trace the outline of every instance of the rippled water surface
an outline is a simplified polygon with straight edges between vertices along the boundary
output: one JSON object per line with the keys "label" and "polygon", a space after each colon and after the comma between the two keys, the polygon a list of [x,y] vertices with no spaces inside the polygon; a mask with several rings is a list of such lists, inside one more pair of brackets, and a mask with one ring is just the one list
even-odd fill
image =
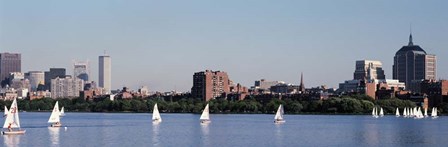
{"label": "rippled water surface", "polygon": [[27,130],[26,134],[21,136],[1,136],[2,146],[124,146],[128,147],[135,146],[252,146],[383,146],[448,146],[448,117],[430,118],[418,120],[388,116],[376,119],[369,116],[298,115],[285,115],[286,123],[281,125],[273,124],[273,115],[211,114],[212,123],[207,125],[200,125],[199,120],[200,114],[161,114],[163,122],[154,126],[151,121],[151,114],[139,113],[68,113],[62,118],[63,128],[49,128],[47,123],[50,113],[37,113],[25,112],[20,114],[22,128]]}

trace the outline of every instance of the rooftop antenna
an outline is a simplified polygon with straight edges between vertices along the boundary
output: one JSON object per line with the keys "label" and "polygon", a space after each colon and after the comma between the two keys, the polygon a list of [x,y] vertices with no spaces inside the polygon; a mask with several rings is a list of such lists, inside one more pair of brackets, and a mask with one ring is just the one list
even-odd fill
{"label": "rooftop antenna", "polygon": [[413,46],[413,42],[412,39],[413,41],[412,36],[412,23],[410,23],[410,31],[409,42],[408,46]]}

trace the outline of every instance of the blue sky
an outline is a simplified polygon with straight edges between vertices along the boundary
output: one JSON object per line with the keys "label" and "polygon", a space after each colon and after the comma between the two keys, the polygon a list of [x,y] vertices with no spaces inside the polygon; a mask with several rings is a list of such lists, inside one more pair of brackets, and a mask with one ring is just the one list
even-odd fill
{"label": "blue sky", "polygon": [[68,1],[49,0],[29,1],[12,1],[0,0],[0,52],[22,52],[22,71],[47,70],[51,67],[65,67],[72,75],[72,60],[90,60],[91,77],[96,81],[98,76],[98,56],[103,54],[105,49],[112,58],[112,88],[117,89],[126,86],[135,89],[145,84],[153,91],[166,91],[175,89],[179,91],[189,91],[192,85],[192,73],[206,69],[227,71],[233,81],[249,87],[257,80],[264,78],[268,80],[280,80],[296,84],[300,81],[300,72],[304,73],[306,87],[324,85],[337,88],[338,83],[352,79],[356,60],[367,59],[382,61],[387,78],[391,78],[393,57],[396,51],[408,43],[409,27],[412,23],[414,43],[419,45],[429,53],[438,55],[438,78],[448,79],[447,57],[448,37],[448,0],[423,1],[413,0],[402,0],[392,1],[388,0],[370,1],[348,0],[313,0],[305,1],[293,0],[271,1],[264,0],[188,1],[183,0],[161,1],[138,0],[126,1],[122,0]]}

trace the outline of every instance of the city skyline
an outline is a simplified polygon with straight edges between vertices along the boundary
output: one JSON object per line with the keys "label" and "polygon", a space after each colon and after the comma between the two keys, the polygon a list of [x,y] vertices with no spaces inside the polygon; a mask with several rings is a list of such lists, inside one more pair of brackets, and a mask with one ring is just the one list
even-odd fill
{"label": "city skyline", "polygon": [[255,80],[264,79],[275,81],[284,81],[298,85],[300,81],[300,72],[304,73],[304,82],[309,88],[325,84],[336,89],[339,82],[352,78],[355,60],[377,60],[382,62],[386,78],[391,79],[394,53],[408,43],[409,26],[412,22],[414,44],[419,45],[429,53],[437,55],[437,79],[447,79],[448,71],[446,67],[448,51],[446,51],[448,34],[448,16],[444,15],[448,12],[444,7],[448,2],[438,0],[431,3],[424,3],[417,1],[395,1],[361,2],[351,1],[329,4],[322,2],[296,2],[292,1],[274,2],[261,1],[256,3],[230,1],[226,2],[145,2],[141,1],[108,3],[97,1],[88,6],[75,2],[57,2],[43,1],[27,3],[0,1],[0,52],[22,53],[22,72],[35,71],[46,71],[50,68],[57,67],[67,68],[67,73],[73,73],[71,60],[91,60],[89,79],[98,81],[98,64],[95,60],[105,49],[114,60],[112,67],[112,89],[118,89],[124,86],[134,89],[146,85],[152,91],[167,91],[171,90],[190,91],[193,83],[191,77],[196,72],[207,70],[218,70],[227,72],[231,79],[248,87],[253,86]]}

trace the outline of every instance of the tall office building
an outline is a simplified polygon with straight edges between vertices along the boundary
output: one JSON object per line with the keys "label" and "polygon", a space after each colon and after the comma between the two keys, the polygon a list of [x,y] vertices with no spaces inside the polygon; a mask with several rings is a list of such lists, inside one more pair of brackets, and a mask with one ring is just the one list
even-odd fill
{"label": "tall office building", "polygon": [[58,98],[68,98],[79,97],[80,95],[80,90],[81,92],[84,88],[84,81],[80,79],[75,77],[75,78],[68,77],[62,78],[56,77],[55,79],[51,79],[51,96],[53,99]]}
{"label": "tall office building", "polygon": [[13,72],[21,72],[21,54],[17,53],[9,53],[5,52],[7,53],[0,53],[0,81],[5,80],[5,78],[9,77],[10,73]]}
{"label": "tall office building", "polygon": [[412,81],[417,81],[427,79],[427,80],[432,79],[436,79],[436,56],[427,54],[420,46],[413,44],[412,33],[409,37],[409,42],[407,46],[403,46],[400,50],[397,51],[394,58],[393,73],[393,79],[397,79],[401,82],[403,82],[406,84],[406,88],[411,87]]}
{"label": "tall office building", "polygon": [[74,71],[73,69],[74,75],[72,76],[80,79],[81,79],[85,81],[88,81],[89,79],[89,66],[88,61],[84,62],[74,62]]}
{"label": "tall office building", "polygon": [[106,55],[102,56],[99,56],[99,87],[101,87],[103,88],[105,93],[108,94],[112,93],[111,92],[111,57]]}
{"label": "tall office building", "polygon": [[193,86],[191,90],[193,96],[197,98],[201,98],[205,100],[206,101],[208,101],[217,97],[219,97],[226,93],[230,93],[230,81],[226,72],[217,71],[205,70],[207,71],[198,72],[193,75]]}
{"label": "tall office building", "polygon": [[65,78],[66,74],[66,69],[64,68],[50,68],[50,70],[45,72],[45,86],[46,90],[51,90],[51,79],[55,79],[57,77],[61,78]]}
{"label": "tall office building", "polygon": [[26,80],[27,78],[30,82],[31,91],[37,91],[37,89],[39,85],[40,84],[45,85],[45,76],[43,71],[31,71],[25,74]]}
{"label": "tall office building", "polygon": [[382,64],[380,61],[366,60],[360,60],[356,61],[356,68],[354,74],[354,80],[384,80],[385,78],[384,70],[382,68]]}

